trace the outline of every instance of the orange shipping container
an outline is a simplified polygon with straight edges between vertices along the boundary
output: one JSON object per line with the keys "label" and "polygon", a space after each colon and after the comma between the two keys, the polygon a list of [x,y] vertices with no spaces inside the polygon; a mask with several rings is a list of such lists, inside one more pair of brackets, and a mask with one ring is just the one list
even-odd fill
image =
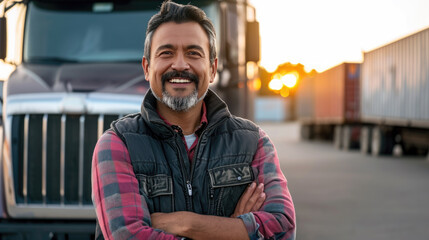
{"label": "orange shipping container", "polygon": [[340,124],[348,122],[354,122],[359,120],[360,112],[359,84],[360,74],[360,64],[354,63],[343,63],[316,75],[314,81],[314,117],[315,123],[322,124]]}

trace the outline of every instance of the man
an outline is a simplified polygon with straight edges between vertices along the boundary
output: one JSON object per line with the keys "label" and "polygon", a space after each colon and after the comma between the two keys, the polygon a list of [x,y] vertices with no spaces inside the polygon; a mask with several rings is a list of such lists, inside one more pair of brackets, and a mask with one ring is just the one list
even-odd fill
{"label": "man", "polygon": [[277,155],[273,145],[266,134],[258,127],[249,121],[230,115],[226,105],[208,87],[215,77],[217,66],[215,35],[213,26],[202,10],[190,5],[181,5],[168,1],[163,3],[160,12],[153,16],[148,25],[144,55],[142,63],[146,78],[150,83],[150,88],[143,101],[141,113],[130,115],[112,123],[111,128],[100,138],[94,151],[92,171],[93,197],[99,227],[105,239],[174,239],[178,238],[207,239],[294,239],[295,213],[286,180],[280,169]]}

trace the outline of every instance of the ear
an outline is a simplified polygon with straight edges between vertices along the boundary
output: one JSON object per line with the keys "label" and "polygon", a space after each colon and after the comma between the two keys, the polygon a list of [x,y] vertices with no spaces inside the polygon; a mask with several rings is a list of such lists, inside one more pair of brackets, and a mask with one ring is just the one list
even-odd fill
{"label": "ear", "polygon": [[217,73],[217,70],[218,60],[216,57],[211,65],[211,78],[210,83],[214,83],[213,82]]}
{"label": "ear", "polygon": [[144,71],[145,77],[146,80],[149,81],[149,62],[147,58],[145,57],[143,57],[142,60],[142,67]]}

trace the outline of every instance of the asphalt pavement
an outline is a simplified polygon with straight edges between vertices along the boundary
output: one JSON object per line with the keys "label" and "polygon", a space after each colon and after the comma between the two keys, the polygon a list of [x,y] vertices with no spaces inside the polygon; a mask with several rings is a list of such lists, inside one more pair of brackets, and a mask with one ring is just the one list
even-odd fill
{"label": "asphalt pavement", "polygon": [[294,201],[297,215],[297,240],[360,240],[364,239],[373,240],[401,240],[405,239],[422,240],[429,240],[429,162],[424,156],[404,156],[398,157],[390,156],[374,157],[367,155],[362,155],[358,150],[350,151],[342,151],[334,148],[331,143],[319,141],[300,141],[299,136],[299,123],[259,123],[275,143],[283,172],[288,180],[288,185]]}

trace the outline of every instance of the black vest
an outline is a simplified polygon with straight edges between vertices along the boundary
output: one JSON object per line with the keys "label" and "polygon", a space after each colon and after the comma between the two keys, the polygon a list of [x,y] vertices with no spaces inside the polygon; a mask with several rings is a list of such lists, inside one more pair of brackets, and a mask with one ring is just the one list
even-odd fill
{"label": "black vest", "polygon": [[150,212],[192,211],[196,213],[229,217],[234,211],[236,205],[246,186],[254,180],[257,175],[257,169],[252,169],[251,164],[257,149],[259,134],[259,129],[254,123],[230,114],[225,103],[210,89],[204,99],[206,106],[208,123],[199,138],[192,163],[189,162],[185,145],[180,134],[162,120],[156,112],[156,100],[150,89],[143,100],[141,113],[129,115],[112,123],[111,127],[127,146],[134,172],[139,182],[139,189],[146,201]]}

